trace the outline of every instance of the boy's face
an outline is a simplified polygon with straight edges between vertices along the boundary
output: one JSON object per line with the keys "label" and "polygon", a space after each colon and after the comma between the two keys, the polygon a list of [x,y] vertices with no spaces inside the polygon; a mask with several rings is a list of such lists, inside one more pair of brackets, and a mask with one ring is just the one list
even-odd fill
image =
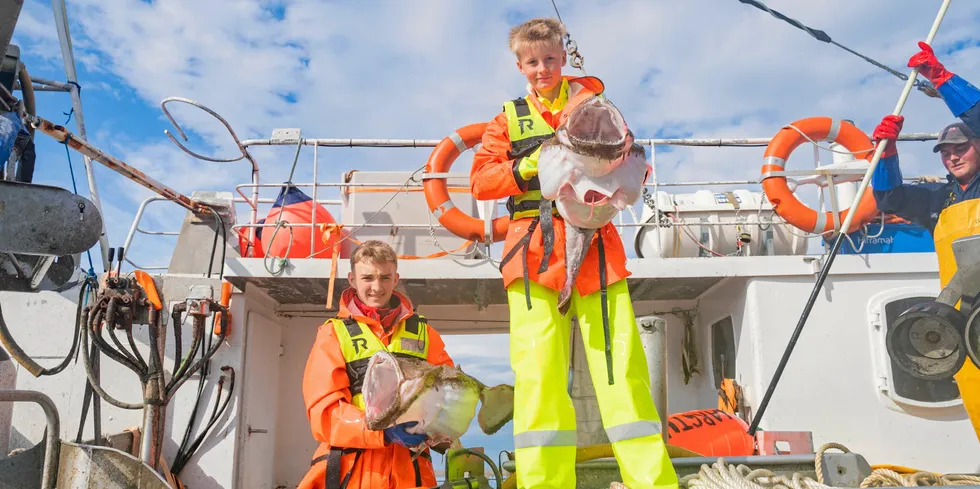
{"label": "boy's face", "polygon": [[396,264],[388,262],[380,263],[369,260],[363,260],[355,264],[354,268],[347,277],[351,285],[355,290],[358,297],[365,305],[376,308],[383,308],[387,307],[398,281],[399,277]]}
{"label": "boy's face", "polygon": [[518,58],[517,67],[526,78],[533,88],[540,93],[553,90],[561,83],[562,69],[566,62],[566,55],[562,46],[543,43],[534,43],[522,49]]}

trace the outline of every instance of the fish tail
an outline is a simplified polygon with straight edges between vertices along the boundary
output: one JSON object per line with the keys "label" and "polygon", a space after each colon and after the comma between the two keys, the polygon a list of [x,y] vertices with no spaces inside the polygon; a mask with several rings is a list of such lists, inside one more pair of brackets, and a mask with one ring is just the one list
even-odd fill
{"label": "fish tail", "polygon": [[563,317],[567,315],[567,313],[570,308],[570,303],[571,295],[569,292],[564,298],[560,297],[559,298],[558,311]]}
{"label": "fish tail", "polygon": [[482,431],[488,435],[493,435],[513,418],[514,408],[514,389],[511,385],[502,384],[494,387],[481,390],[480,395],[481,406],[478,412],[478,422]]}

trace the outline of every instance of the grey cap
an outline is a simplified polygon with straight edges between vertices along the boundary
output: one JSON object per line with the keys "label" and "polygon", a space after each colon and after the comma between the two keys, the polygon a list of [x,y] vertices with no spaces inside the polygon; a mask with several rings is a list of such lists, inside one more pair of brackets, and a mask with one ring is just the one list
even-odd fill
{"label": "grey cap", "polygon": [[933,149],[934,153],[939,152],[941,144],[959,144],[978,137],[964,122],[956,122],[945,127],[940,133],[936,144]]}

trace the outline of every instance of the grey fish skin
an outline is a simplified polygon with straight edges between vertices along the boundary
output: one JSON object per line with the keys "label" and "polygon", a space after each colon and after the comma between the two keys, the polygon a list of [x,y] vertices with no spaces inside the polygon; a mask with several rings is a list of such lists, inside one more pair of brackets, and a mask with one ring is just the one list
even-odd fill
{"label": "grey fish skin", "polygon": [[548,269],[550,260],[554,247],[554,223],[552,211],[553,207],[553,202],[548,199],[541,199],[539,207],[541,232],[543,244],[543,254],[541,263],[538,272],[539,274],[544,272]]}
{"label": "grey fish skin", "polygon": [[569,310],[572,290],[596,230],[576,227],[565,220],[565,242],[566,250],[565,254],[566,274],[566,279],[562,289],[559,294],[558,309],[561,315],[565,316]]}

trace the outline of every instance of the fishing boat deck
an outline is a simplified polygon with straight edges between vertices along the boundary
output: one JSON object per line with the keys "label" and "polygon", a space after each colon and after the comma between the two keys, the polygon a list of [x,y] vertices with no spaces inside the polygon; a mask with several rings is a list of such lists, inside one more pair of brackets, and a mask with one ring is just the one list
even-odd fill
{"label": "fishing boat deck", "polygon": [[[767,256],[692,258],[631,258],[626,264],[632,275],[628,280],[634,302],[696,299],[716,284],[729,277],[814,276],[819,270],[823,257],[815,255]],[[415,303],[429,305],[506,304],[506,294],[502,286],[499,270],[488,261],[477,259],[425,259],[399,261],[400,283]],[[241,290],[258,289],[282,307],[316,305],[322,310],[328,295],[331,259],[293,259],[278,276],[270,273],[260,258],[229,257],[225,263],[225,279]],[[934,254],[929,253],[837,255],[828,280],[858,276],[916,273],[935,274],[937,267]],[[345,287],[349,264],[348,260],[338,260],[334,290],[335,302]]]}

